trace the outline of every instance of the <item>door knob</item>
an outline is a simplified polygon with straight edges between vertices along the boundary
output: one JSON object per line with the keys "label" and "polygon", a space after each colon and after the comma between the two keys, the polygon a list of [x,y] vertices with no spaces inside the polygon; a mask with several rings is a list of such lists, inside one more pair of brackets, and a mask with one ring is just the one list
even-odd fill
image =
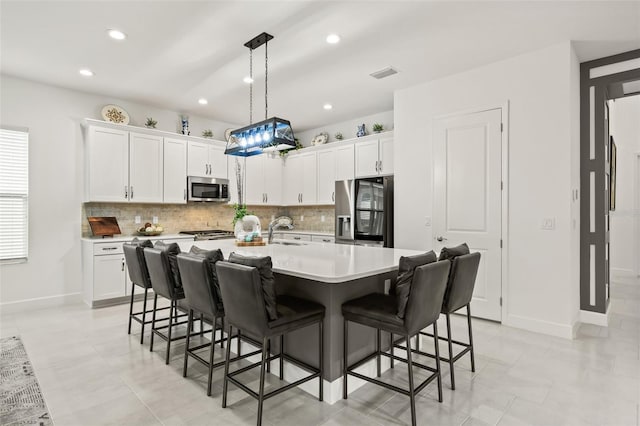
{"label": "door knob", "polygon": [[436,238],[438,242],[446,241],[448,239],[441,236],[439,236]]}

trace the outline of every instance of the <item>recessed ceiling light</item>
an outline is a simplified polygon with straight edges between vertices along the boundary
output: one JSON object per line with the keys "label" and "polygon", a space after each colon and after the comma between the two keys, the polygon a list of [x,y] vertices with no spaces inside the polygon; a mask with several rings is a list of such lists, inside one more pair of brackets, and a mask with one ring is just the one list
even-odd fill
{"label": "recessed ceiling light", "polygon": [[326,110],[330,110],[334,107],[331,104],[327,103],[323,105],[323,108]]}
{"label": "recessed ceiling light", "polygon": [[127,38],[126,34],[118,30],[114,29],[108,29],[107,31],[109,36],[114,39],[117,40],[123,40]]}
{"label": "recessed ceiling light", "polygon": [[199,104],[203,105],[207,105],[208,103],[207,99],[203,98],[200,98],[198,101]]}
{"label": "recessed ceiling light", "polygon": [[326,42],[330,44],[337,44],[340,40],[340,36],[336,34],[329,34],[326,39]]}
{"label": "recessed ceiling light", "polygon": [[79,72],[82,76],[89,77],[94,76],[94,72],[88,69],[80,69]]}
{"label": "recessed ceiling light", "polygon": [[247,76],[243,78],[243,82],[247,84],[249,84],[253,83],[254,80],[249,76]]}

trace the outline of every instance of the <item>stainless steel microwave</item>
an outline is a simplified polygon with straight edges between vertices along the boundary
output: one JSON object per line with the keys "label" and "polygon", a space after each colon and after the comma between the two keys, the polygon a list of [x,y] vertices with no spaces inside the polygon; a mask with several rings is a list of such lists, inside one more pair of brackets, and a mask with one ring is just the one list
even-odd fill
{"label": "stainless steel microwave", "polygon": [[225,202],[229,201],[229,183],[228,179],[212,178],[190,176],[187,178],[188,194],[188,201],[213,202]]}

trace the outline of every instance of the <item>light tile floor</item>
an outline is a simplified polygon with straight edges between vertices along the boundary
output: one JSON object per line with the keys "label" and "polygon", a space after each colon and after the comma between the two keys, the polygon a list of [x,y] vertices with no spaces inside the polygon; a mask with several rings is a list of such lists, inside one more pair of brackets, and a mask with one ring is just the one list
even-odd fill
{"label": "light tile floor", "polygon": [[[447,367],[443,368],[444,402],[438,404],[436,384],[429,385],[417,398],[418,424],[449,425],[639,425],[640,389],[640,281],[630,280],[613,283],[611,325],[607,328],[589,325],[582,325],[575,340],[567,340],[528,332],[481,320],[474,320],[474,338],[476,345],[476,373],[471,373],[467,358],[456,363],[457,390],[451,392]],[[56,425],[208,425],[255,424],[257,405],[255,400],[230,385],[229,408],[221,409],[222,369],[214,371],[213,397],[206,397],[206,369],[192,360],[187,380],[181,375],[183,344],[175,343],[170,366],[164,364],[164,342],[158,341],[154,354],[149,352],[148,339],[142,347],[139,343],[138,325],[133,324],[137,334],[126,335],[128,305],[93,310],[79,304],[27,313],[0,316],[0,336],[21,335]],[[408,398],[369,384],[352,393],[349,399],[328,405],[297,389],[279,395],[265,402],[264,423],[270,425],[398,425],[411,423]],[[384,373],[385,380],[406,386],[406,368],[397,368]],[[454,317],[454,334],[464,336],[465,330],[463,317]],[[242,377],[256,385],[258,375],[250,371]],[[270,386],[279,383],[272,375],[268,380]],[[422,348],[429,348],[430,342],[423,337]]]}

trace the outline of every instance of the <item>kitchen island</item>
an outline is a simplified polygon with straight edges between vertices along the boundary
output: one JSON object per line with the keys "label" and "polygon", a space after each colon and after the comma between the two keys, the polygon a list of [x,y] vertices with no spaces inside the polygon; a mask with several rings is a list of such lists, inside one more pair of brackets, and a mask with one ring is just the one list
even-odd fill
{"label": "kitchen island", "polygon": [[[325,401],[332,403],[342,398],[342,353],[343,324],[341,308],[343,302],[373,292],[385,292],[396,275],[400,256],[416,255],[420,251],[323,243],[293,243],[279,240],[268,246],[236,247],[234,240],[216,240],[212,241],[180,242],[181,251],[188,251],[193,244],[204,249],[221,249],[226,260],[231,252],[249,256],[271,256],[276,280],[276,292],[305,298],[324,305],[326,309],[324,328]],[[285,344],[285,351],[313,365],[317,365],[317,328],[302,329],[288,335]],[[349,343],[349,363],[354,362],[375,350],[375,330],[355,324],[350,324]],[[285,367],[285,379],[292,380],[302,372],[288,363]],[[312,382],[302,388],[315,394],[317,387]],[[355,390],[360,384],[349,378],[349,390]],[[278,341],[273,341],[272,346],[274,353],[278,352]],[[388,347],[388,336],[383,335],[383,345]]]}

